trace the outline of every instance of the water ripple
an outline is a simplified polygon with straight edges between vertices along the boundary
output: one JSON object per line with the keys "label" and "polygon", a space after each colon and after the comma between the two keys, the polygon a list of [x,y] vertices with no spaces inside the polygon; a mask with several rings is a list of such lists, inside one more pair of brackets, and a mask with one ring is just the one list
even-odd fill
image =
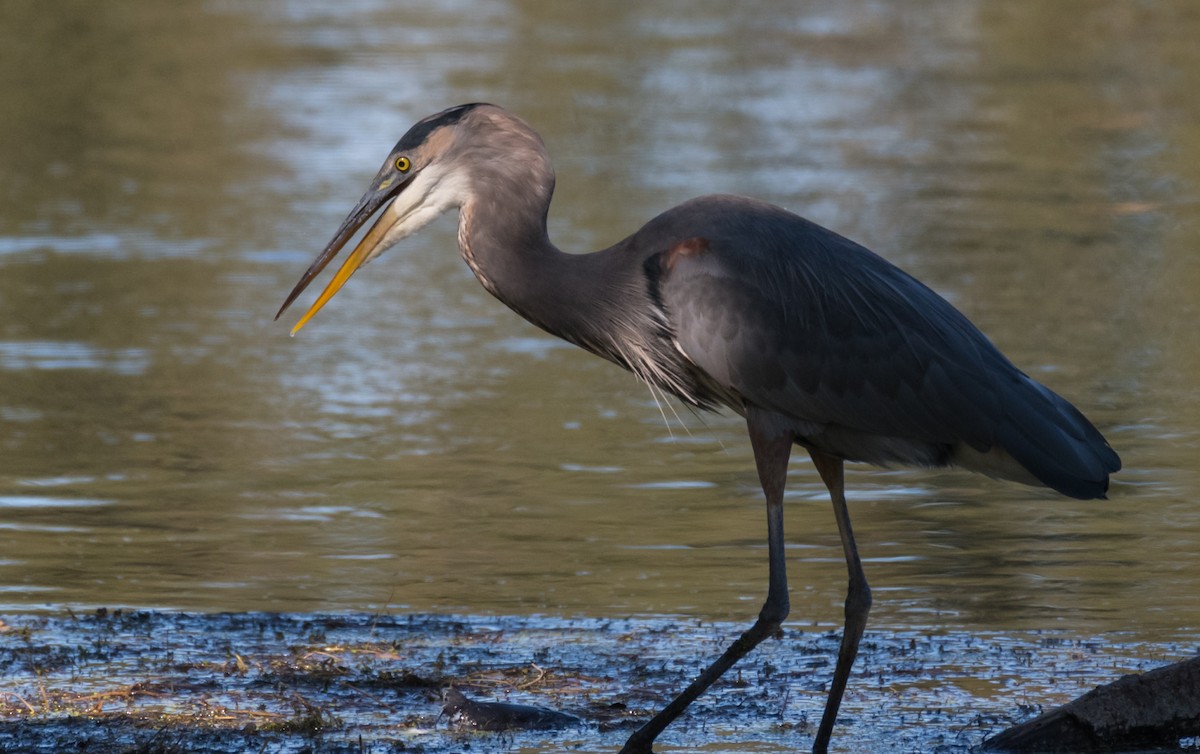
{"label": "water ripple", "polygon": [[35,370],[93,370],[108,371],[124,375],[139,375],[145,372],[149,362],[149,356],[146,350],[139,348],[105,349],[79,342],[61,341],[0,341],[0,369],[12,371]]}
{"label": "water ripple", "polygon": [[113,500],[93,499],[72,499],[43,496],[9,495],[0,495],[0,508],[15,509],[70,508],[99,507],[113,504]]}

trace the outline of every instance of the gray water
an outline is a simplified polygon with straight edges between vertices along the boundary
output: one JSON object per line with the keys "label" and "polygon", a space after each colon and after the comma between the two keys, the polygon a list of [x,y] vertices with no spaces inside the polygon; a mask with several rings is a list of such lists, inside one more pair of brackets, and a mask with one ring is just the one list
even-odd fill
{"label": "gray water", "polygon": [[[580,252],[612,244],[659,211],[702,192],[740,192],[776,202],[864,243],[924,280],[966,312],[1021,367],[1075,402],[1100,427],[1125,460],[1107,501],[1081,502],[956,471],[854,470],[848,478],[854,523],[876,597],[873,630],[1062,631],[1151,642],[1194,638],[1200,618],[1200,509],[1197,488],[1200,253],[1200,7],[1191,2],[850,2],[797,10],[793,2],[629,4],[537,2],[390,2],[5,3],[0,13],[0,612],[127,606],[214,611],[370,611],[609,617],[677,615],[736,622],[753,616],[765,591],[765,525],[750,452],[739,419],[660,408],[632,376],[537,331],[487,295],[459,259],[449,218],[369,266],[295,340],[271,317],[400,135],[415,119],[459,102],[491,100],[520,113],[543,134],[559,171],[550,229],[560,247]],[[838,626],[846,574],[823,485],[801,454],[792,462],[787,517],[794,622]]]}

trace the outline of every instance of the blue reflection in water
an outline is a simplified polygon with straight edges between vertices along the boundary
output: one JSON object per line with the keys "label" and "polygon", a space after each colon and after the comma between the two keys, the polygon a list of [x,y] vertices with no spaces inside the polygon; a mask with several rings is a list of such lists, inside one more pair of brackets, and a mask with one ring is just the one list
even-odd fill
{"label": "blue reflection in water", "polygon": [[13,371],[32,370],[92,370],[107,371],[124,375],[139,375],[144,373],[150,361],[148,351],[139,348],[106,349],[79,342],[44,341],[14,341],[0,342],[0,369]]}

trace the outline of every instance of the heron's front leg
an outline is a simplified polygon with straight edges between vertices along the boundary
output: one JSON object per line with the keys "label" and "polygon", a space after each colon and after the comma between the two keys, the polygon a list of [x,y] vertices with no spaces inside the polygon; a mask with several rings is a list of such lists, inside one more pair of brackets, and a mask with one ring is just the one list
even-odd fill
{"label": "heron's front leg", "polygon": [[766,497],[767,507],[769,557],[769,585],[767,598],[756,621],[726,651],[660,712],[631,735],[620,754],[652,754],[652,745],[657,736],[697,698],[731,667],[766,638],[777,633],[790,608],[787,586],[785,562],[782,507],[787,467],[792,441],[792,434],[765,431],[752,412],[748,415],[748,427],[760,480]]}
{"label": "heron's front leg", "polygon": [[844,494],[843,460],[810,449],[814,464],[830,492],[849,574],[849,585],[845,605],[845,624],[834,675],[828,694],[826,705],[813,747],[813,754],[826,754],[839,708],[867,621],[872,600],[871,593],[857,550]]}

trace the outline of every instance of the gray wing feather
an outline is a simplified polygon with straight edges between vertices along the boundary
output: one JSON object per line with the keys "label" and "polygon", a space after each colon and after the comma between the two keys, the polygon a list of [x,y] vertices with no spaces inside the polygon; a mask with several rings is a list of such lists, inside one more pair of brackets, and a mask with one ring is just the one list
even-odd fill
{"label": "gray wing feather", "polygon": [[1068,402],[1020,372],[960,312],[926,286],[868,250],[832,232],[777,208],[754,207],[709,224],[706,252],[674,260],[658,287],[680,349],[702,370],[755,405],[813,425],[833,425],[856,433],[908,440],[948,449],[962,442],[981,453],[1000,447],[1045,484],[1075,497],[1102,497],[1109,472],[1119,468],[1119,459],[1088,420]]}

